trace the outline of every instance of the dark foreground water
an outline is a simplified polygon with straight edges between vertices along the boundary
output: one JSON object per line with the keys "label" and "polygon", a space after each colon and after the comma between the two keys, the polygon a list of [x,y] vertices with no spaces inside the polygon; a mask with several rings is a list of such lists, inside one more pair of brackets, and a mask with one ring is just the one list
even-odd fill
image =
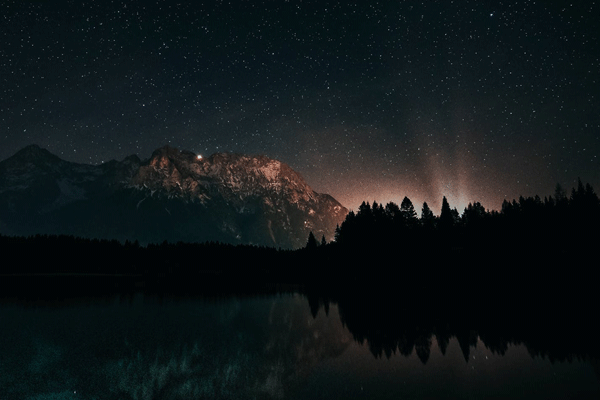
{"label": "dark foreground water", "polygon": [[[507,398],[535,399],[600,398],[599,365],[592,359],[581,357],[552,362],[549,357],[532,356],[526,344],[513,345],[509,343],[494,349],[487,348],[479,335],[467,330],[467,339],[423,332],[422,336],[398,335],[393,348],[383,349],[350,331],[342,321],[339,307],[334,303],[315,312],[304,295],[289,293],[278,295],[268,295],[178,298],[139,294],[85,297],[53,302],[0,302],[0,399],[38,400],[99,399],[387,399],[460,398],[468,399]],[[386,337],[386,332],[372,332],[377,337]],[[596,337],[581,337],[587,341],[596,341]]]}

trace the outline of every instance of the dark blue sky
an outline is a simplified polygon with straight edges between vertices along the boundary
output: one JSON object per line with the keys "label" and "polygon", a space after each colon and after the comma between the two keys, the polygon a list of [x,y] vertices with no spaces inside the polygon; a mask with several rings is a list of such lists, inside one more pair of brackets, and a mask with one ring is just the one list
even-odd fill
{"label": "dark blue sky", "polygon": [[362,200],[400,203],[404,195],[412,199],[418,211],[426,200],[438,214],[442,195],[448,196],[451,206],[461,209],[470,201],[479,201],[487,208],[499,209],[503,198],[552,194],[557,181],[569,189],[579,178],[600,190],[600,55],[599,34],[600,6],[596,2],[398,1],[371,2],[287,1],[186,2],[30,1],[0,2],[0,160],[5,158],[33,142],[72,162],[97,163],[135,153],[146,159],[154,149],[166,144],[207,155],[219,151],[261,154],[282,160],[301,173],[315,190],[330,193],[349,208],[356,208]]}

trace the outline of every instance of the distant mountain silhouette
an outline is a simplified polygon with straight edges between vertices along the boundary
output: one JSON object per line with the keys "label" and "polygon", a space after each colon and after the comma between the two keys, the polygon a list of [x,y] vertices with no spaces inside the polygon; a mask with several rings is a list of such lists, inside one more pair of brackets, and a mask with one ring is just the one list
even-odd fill
{"label": "distant mountain silhouette", "polygon": [[299,174],[282,162],[262,156],[221,153],[202,159],[193,153],[166,146],[156,150],[149,160],[142,161],[135,154],[120,161],[112,161],[99,165],[87,165],[68,162],[35,145],[30,145],[0,163],[0,234],[20,235],[47,234],[65,234],[84,237],[139,241],[143,243],[169,241],[201,242],[217,241],[235,244],[252,244],[286,248],[303,247],[311,230],[316,235],[333,239],[335,228],[346,216],[348,210],[330,196],[313,191]]}

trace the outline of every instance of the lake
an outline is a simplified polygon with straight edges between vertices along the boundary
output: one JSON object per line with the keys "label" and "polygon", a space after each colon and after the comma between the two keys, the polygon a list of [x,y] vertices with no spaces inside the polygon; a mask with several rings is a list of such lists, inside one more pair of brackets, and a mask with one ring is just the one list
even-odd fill
{"label": "lake", "polygon": [[[359,314],[340,303],[314,300],[297,291],[287,290],[283,293],[174,296],[139,293],[79,296],[47,301],[4,300],[0,305],[0,398],[25,400],[122,399],[351,399],[505,398],[526,399],[600,398],[600,363],[579,353],[555,357],[533,342],[519,343],[518,335],[507,338],[454,326],[431,329],[424,325],[403,327],[402,320],[390,326],[356,320]],[[582,341],[594,341],[594,337],[586,336]]]}

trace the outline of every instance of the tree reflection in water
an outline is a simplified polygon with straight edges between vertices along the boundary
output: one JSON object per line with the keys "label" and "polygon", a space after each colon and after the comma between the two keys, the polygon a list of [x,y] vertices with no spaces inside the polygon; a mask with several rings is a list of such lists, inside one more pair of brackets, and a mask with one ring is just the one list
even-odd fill
{"label": "tree reflection in water", "polygon": [[480,342],[494,354],[504,355],[510,346],[524,345],[531,356],[545,358],[552,362],[568,362],[574,360],[600,360],[600,342],[591,340],[599,334],[600,330],[589,312],[589,308],[581,305],[582,299],[560,300],[546,300],[544,306],[538,306],[533,311],[530,302],[522,302],[520,307],[514,302],[509,303],[479,304],[459,298],[447,299],[442,303],[438,297],[427,299],[416,299],[382,290],[377,293],[348,289],[331,293],[308,290],[307,297],[312,316],[317,316],[322,308],[326,314],[332,302],[338,306],[341,322],[349,331],[356,342],[367,345],[373,356],[389,358],[396,354],[407,356],[415,353],[424,365],[429,360],[431,348],[434,340],[441,353],[445,354],[451,339],[456,338],[466,362],[469,362],[470,350]]}
{"label": "tree reflection in water", "polygon": [[[458,300],[404,296],[392,291],[364,292],[349,287],[336,292],[312,290],[288,293],[224,294],[212,297],[202,296],[141,295],[76,298],[54,302],[45,299],[39,303],[12,301],[0,304],[0,320],[4,323],[0,332],[0,385],[6,398],[25,399],[118,399],[263,398],[267,399],[290,398],[388,398],[392,396],[415,398],[453,394],[461,397],[468,391],[481,390],[493,380],[504,387],[516,387],[514,374],[525,374],[517,382],[546,382],[553,378],[547,361],[543,363],[544,380],[538,381],[519,365],[525,360],[573,361],[569,376],[581,376],[581,359],[598,369],[598,345],[591,340],[598,331],[591,322],[576,315],[539,309],[532,315],[530,307],[482,306]],[[480,361],[482,356],[494,358],[492,365],[514,371],[507,381]],[[477,385],[464,371],[475,367],[482,370]],[[587,376],[579,379],[598,393],[600,379],[592,384]],[[564,394],[574,388],[569,386],[556,394]]]}

